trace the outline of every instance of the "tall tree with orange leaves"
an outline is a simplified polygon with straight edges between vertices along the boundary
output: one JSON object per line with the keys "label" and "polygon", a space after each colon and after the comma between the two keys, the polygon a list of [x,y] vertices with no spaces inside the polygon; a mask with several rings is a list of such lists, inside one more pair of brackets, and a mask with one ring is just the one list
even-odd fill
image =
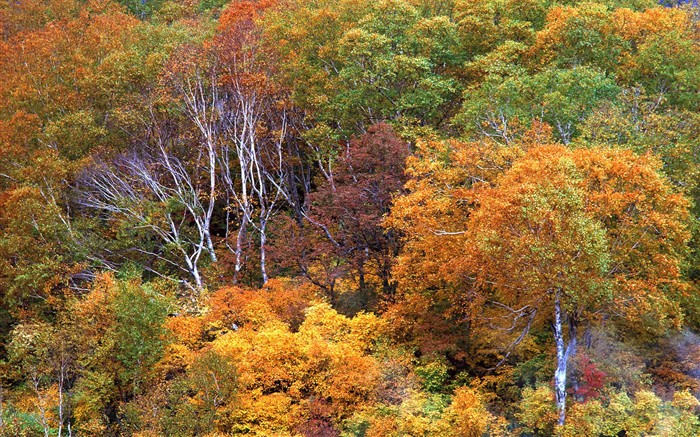
{"label": "tall tree with orange leaves", "polygon": [[[415,181],[408,185],[418,190],[397,202],[390,224],[407,224],[405,215],[417,212],[410,202],[419,199],[427,209],[417,213],[428,216],[414,221],[428,225],[402,228],[408,237],[407,249],[429,246],[438,251],[447,250],[452,252],[442,257],[445,266],[423,276],[429,281],[454,281],[440,273],[461,277],[465,288],[455,287],[457,302],[467,288],[477,295],[476,301],[504,310],[515,326],[522,326],[520,340],[535,319],[552,324],[557,358],[555,385],[560,426],[565,421],[567,362],[577,349],[577,327],[584,320],[621,315],[637,320],[654,319],[656,323],[679,326],[682,317],[676,299],[684,289],[680,266],[688,236],[688,201],[658,174],[659,162],[649,155],[637,156],[630,152],[601,148],[571,150],[558,145],[536,145],[494,175],[477,174],[480,165],[464,168],[471,176],[458,178],[455,185],[442,183],[432,194],[420,193],[421,189],[435,190],[442,172],[424,175],[427,181]],[[454,143],[446,150],[448,167],[441,171],[459,174],[462,157],[470,155],[469,146]],[[399,260],[399,273],[407,270],[404,263],[412,257],[405,254]],[[411,167],[415,171],[431,163],[414,161]],[[422,273],[417,271],[412,279],[420,280]],[[444,211],[461,212],[467,217],[448,213]],[[471,154],[478,159],[478,154],[472,145]],[[430,266],[423,262],[418,268]]]}

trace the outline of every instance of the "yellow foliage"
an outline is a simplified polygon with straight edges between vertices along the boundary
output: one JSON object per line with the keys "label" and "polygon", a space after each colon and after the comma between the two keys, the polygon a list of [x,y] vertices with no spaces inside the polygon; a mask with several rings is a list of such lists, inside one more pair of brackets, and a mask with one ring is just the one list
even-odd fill
{"label": "yellow foliage", "polygon": [[292,398],[282,393],[274,393],[264,396],[260,390],[256,390],[240,398],[238,402],[229,409],[224,418],[220,420],[219,426],[228,433],[234,433],[251,434],[257,436],[293,436],[298,435],[293,430],[302,423],[304,417],[302,409],[299,405],[294,403]]}
{"label": "yellow foliage", "polygon": [[700,406],[700,402],[690,391],[686,390],[682,390],[674,393],[672,404],[674,407],[682,411],[686,411],[693,412]]}
{"label": "yellow foliage", "polygon": [[399,406],[377,405],[358,411],[356,415],[346,423],[349,430],[362,429],[366,437],[411,436],[449,437],[478,437],[485,435],[497,437],[505,435],[505,419],[494,416],[487,410],[478,391],[468,387],[457,388],[452,398],[446,395],[430,395],[423,392],[412,390],[408,391]]}
{"label": "yellow foliage", "polygon": [[612,18],[615,28],[615,32],[626,40],[637,44],[641,43],[646,39],[664,33],[690,28],[691,24],[687,13],[681,9],[673,8],[654,8],[639,12],[624,8],[620,8],[615,10],[612,14]]}
{"label": "yellow foliage", "polygon": [[608,392],[608,400],[604,402],[598,399],[583,403],[575,403],[569,408],[566,425],[560,430],[563,437],[574,437],[584,435],[615,435],[642,436],[649,435],[671,437],[687,437],[696,436],[700,430],[700,423],[694,409],[700,404],[696,398],[687,391],[680,391],[675,393],[673,402],[665,402],[652,392],[648,390],[640,390],[635,395],[633,400],[624,392]]}
{"label": "yellow foliage", "polygon": [[519,422],[523,425],[525,432],[550,434],[553,432],[554,426],[557,420],[557,413],[555,407],[553,390],[549,386],[541,385],[535,389],[529,388],[524,389],[522,395],[522,399],[519,405],[519,412],[515,414]]}
{"label": "yellow foliage", "polygon": [[[331,421],[337,424],[357,409],[375,400],[381,377],[380,367],[376,358],[370,355],[383,327],[381,320],[372,314],[361,314],[352,319],[339,314],[326,303],[312,305],[306,312],[306,317],[296,333],[291,331],[289,325],[274,316],[266,321],[247,318],[248,322],[237,329],[226,332],[211,342],[212,351],[235,365],[238,385],[237,401],[223,407],[221,422],[262,436],[262,430],[291,432],[311,419]],[[262,314],[271,308],[260,299],[242,306],[244,312],[254,308]],[[216,323],[211,314],[204,316]],[[229,317],[230,313],[224,313],[223,317]]]}
{"label": "yellow foliage", "polygon": [[491,436],[505,435],[505,421],[499,420],[487,410],[479,393],[474,389],[467,387],[461,387],[456,390],[451,404],[446,411],[441,420],[449,431],[448,435],[452,437],[479,437],[487,433]]}
{"label": "yellow foliage", "polygon": [[321,303],[313,306],[307,310],[305,319],[299,329],[300,337],[316,337],[328,342],[349,344],[354,348],[362,351],[369,350],[378,337],[386,332],[386,322],[372,314],[361,313],[350,319],[338,313],[325,303]]}
{"label": "yellow foliage", "polygon": [[288,388],[295,382],[301,379],[303,374],[300,362],[302,358],[301,349],[295,336],[281,323],[271,322],[258,331],[243,329],[237,332],[230,332],[216,339],[212,344],[213,350],[222,356],[230,359],[236,363],[239,376],[239,382],[243,387],[251,389],[272,390],[279,388]]}
{"label": "yellow foliage", "polygon": [[635,431],[641,434],[648,434],[653,433],[653,431],[660,418],[660,408],[662,404],[662,400],[651,391],[647,390],[641,390],[635,394],[635,400],[633,412],[635,420]]}
{"label": "yellow foliage", "polygon": [[604,409],[599,400],[595,399],[585,403],[575,403],[569,410],[567,414],[567,421],[562,431],[563,437],[573,437],[583,435],[617,435],[616,428],[611,426],[600,419],[604,413]]}
{"label": "yellow foliage", "polygon": [[157,363],[156,368],[157,372],[161,374],[166,374],[169,372],[185,370],[191,364],[194,359],[194,353],[184,345],[172,343],[165,347],[163,358]]}

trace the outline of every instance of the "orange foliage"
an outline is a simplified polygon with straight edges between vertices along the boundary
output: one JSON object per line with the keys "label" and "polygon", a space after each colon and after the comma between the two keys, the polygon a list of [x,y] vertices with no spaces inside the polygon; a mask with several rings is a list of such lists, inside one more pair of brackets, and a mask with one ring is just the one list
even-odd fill
{"label": "orange foliage", "polygon": [[617,9],[612,12],[612,18],[615,28],[615,32],[635,46],[641,43],[648,38],[656,35],[684,29],[688,29],[691,25],[688,15],[684,10],[675,8],[662,8],[658,7],[639,12],[624,8]]}
{"label": "orange foliage", "polygon": [[254,290],[235,287],[225,287],[212,294],[209,304],[211,311],[204,319],[210,323],[220,323],[224,329],[231,330],[233,323],[240,327],[248,325],[259,326],[268,321],[275,320],[281,321],[296,329],[304,319],[304,311],[311,305],[311,301],[315,298],[315,291],[311,285],[303,282],[299,283],[284,279],[271,279],[261,290]]}
{"label": "orange foliage", "polygon": [[247,21],[253,21],[259,19],[264,12],[269,8],[274,7],[279,2],[276,0],[248,0],[244,1],[237,1],[229,3],[222,13],[219,19],[219,32],[223,33],[232,29]]}

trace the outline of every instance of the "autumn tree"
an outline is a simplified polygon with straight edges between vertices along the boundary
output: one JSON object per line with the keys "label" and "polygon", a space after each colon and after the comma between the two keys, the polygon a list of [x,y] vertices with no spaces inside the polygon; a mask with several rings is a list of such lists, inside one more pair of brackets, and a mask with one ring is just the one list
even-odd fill
{"label": "autumn tree", "polygon": [[41,426],[44,435],[48,435],[55,430],[58,436],[71,433],[71,404],[69,400],[69,389],[76,375],[75,355],[68,332],[46,323],[19,324],[12,332],[12,338],[8,348],[8,362],[17,373],[6,375],[25,380],[26,384],[33,396],[33,409],[27,414],[34,415]]}
{"label": "autumn tree", "polygon": [[[449,271],[444,267],[424,279],[441,279],[441,272],[451,271],[469,285],[478,298],[504,308],[526,332],[534,319],[543,317],[552,323],[557,354],[555,384],[560,425],[565,420],[567,361],[576,351],[579,322],[598,316],[621,314],[633,319],[648,319],[647,312],[653,313],[653,323],[677,327],[681,319],[676,299],[684,288],[680,268],[687,239],[688,203],[682,195],[674,193],[668,182],[658,175],[658,161],[649,155],[637,156],[629,152],[600,148],[568,150],[560,146],[536,146],[491,179],[477,178],[475,184],[442,188],[447,210],[460,203],[471,205],[466,212],[468,218],[453,222],[450,215],[436,215],[424,221],[434,220],[430,228],[407,228],[408,250],[427,239],[432,245],[446,249],[456,243],[459,250],[448,255]],[[454,163],[449,170],[458,172],[460,164]],[[464,151],[447,151],[456,158]],[[421,195],[419,189],[405,200]],[[432,183],[416,181],[417,187]],[[415,167],[431,164],[416,162]],[[396,216],[402,222],[405,213]]]}
{"label": "autumn tree", "polygon": [[700,325],[700,229],[693,221],[700,211],[700,67],[697,1],[620,0],[16,0],[0,6],[0,435],[408,435],[469,436],[526,433],[535,435],[698,434],[698,329]]}
{"label": "autumn tree", "polygon": [[461,0],[455,2],[453,9],[460,39],[460,43],[464,45],[469,56],[473,58],[498,50],[499,46],[515,43],[531,44],[534,40],[536,31],[543,26],[547,10],[545,2],[537,0],[519,1],[485,1]]}
{"label": "autumn tree", "polygon": [[422,126],[445,126],[460,97],[461,85],[455,77],[464,58],[455,23],[450,18],[451,6],[439,2],[432,4],[398,0],[376,2],[366,1],[321,2],[313,3],[295,1],[274,9],[263,20],[266,41],[275,46],[281,57],[281,79],[290,87],[292,101],[306,113],[305,125],[310,132],[305,136],[314,150],[322,153],[327,146],[319,140],[331,137],[347,141],[354,134],[363,133],[374,123],[395,121],[404,126],[416,129]]}
{"label": "autumn tree", "polygon": [[289,170],[290,166],[286,164],[287,146],[290,140],[291,109],[286,96],[286,91],[274,79],[278,59],[273,50],[265,44],[258,21],[274,1],[233,3],[226,9],[220,23],[219,33],[212,43],[212,52],[220,64],[220,84],[222,92],[226,92],[225,136],[227,141],[222,143],[219,157],[222,173],[223,185],[227,193],[227,211],[236,208],[237,229],[233,251],[235,255],[234,281],[238,280],[243,266],[243,244],[250,227],[259,234],[259,266],[263,284],[268,280],[267,250],[268,224],[285,201],[294,207],[299,208],[294,179],[290,180]]}
{"label": "autumn tree", "polygon": [[36,314],[62,304],[64,297],[85,287],[84,281],[93,278],[96,270],[115,266],[101,262],[106,245],[102,226],[90,216],[74,213],[77,209],[73,198],[76,174],[82,170],[88,156],[100,150],[101,154],[112,157],[142,139],[143,127],[139,120],[145,116],[141,98],[152,86],[168,52],[176,42],[190,38],[182,25],[167,27],[140,23],[113,2],[29,1],[2,6],[5,42],[0,57],[0,69],[5,80],[0,88],[1,113],[0,130],[3,213],[0,237],[4,261],[0,267],[4,300],[18,310],[25,308]]}
{"label": "autumn tree", "polygon": [[[340,315],[327,304],[316,301],[312,287],[300,281],[271,279],[262,289],[223,288],[212,295],[210,313],[200,316],[174,316],[167,324],[172,328],[174,340],[157,368],[161,371],[161,380],[148,395],[131,403],[132,417],[123,417],[137,430],[162,434],[197,434],[212,433],[229,434],[253,432],[262,433],[273,431],[284,434],[318,435],[322,432],[339,432],[346,418],[374,401],[381,386],[380,362],[373,354],[379,350],[384,324],[377,316],[363,313],[351,318]],[[161,413],[154,422],[149,419],[154,409]]]}
{"label": "autumn tree", "polygon": [[398,137],[388,124],[379,124],[369,128],[367,133],[350,141],[349,146],[338,159],[332,174],[309,198],[300,232],[307,236],[301,238],[299,250],[291,255],[279,247],[278,257],[286,257],[294,259],[302,273],[327,291],[334,301],[336,297],[335,282],[346,276],[352,278],[360,292],[367,293],[372,288],[380,289],[385,296],[393,294],[395,285],[390,276],[392,260],[398,250],[398,239],[394,232],[383,229],[381,222],[392,206],[392,196],[400,192],[406,179],[403,173],[405,159],[409,153],[409,145]]}
{"label": "autumn tree", "polygon": [[464,252],[467,242],[465,233],[466,223],[474,207],[470,192],[474,183],[492,180],[523,153],[519,147],[502,147],[492,141],[465,143],[454,140],[424,140],[417,143],[415,153],[407,159],[407,173],[409,177],[403,196],[398,196],[385,223],[405,235],[401,242],[403,248],[396,259],[392,271],[393,278],[398,282],[396,305],[392,305],[386,315],[393,320],[402,340],[416,346],[424,353],[437,353],[462,354],[477,315],[484,304],[481,294],[463,291],[472,289],[469,276],[465,277]]}
{"label": "autumn tree", "polygon": [[535,43],[531,46],[529,61],[534,69],[545,65],[569,68],[584,65],[616,76],[618,84],[627,86],[642,85],[649,95],[662,96],[680,106],[695,107],[698,101],[691,91],[696,75],[691,72],[699,68],[691,14],[681,9],[666,9],[643,3],[639,6],[583,2],[572,6],[556,6],[549,11],[544,28],[537,33]]}
{"label": "autumn tree", "polygon": [[148,388],[152,381],[155,365],[163,354],[167,332],[163,325],[169,308],[169,301],[149,285],[142,284],[138,278],[119,280],[108,274],[97,278],[92,289],[84,298],[76,300],[62,318],[62,330],[69,333],[74,352],[74,358],[79,364],[78,370],[79,376],[73,382],[71,389],[72,410],[71,419],[75,429],[87,435],[102,435],[118,432],[124,412],[119,409],[120,405],[127,403]]}

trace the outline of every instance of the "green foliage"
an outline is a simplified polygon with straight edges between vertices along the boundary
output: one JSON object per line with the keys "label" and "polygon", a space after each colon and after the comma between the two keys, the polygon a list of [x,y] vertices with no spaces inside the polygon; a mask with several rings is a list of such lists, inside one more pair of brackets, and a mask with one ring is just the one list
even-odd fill
{"label": "green foliage", "polygon": [[557,418],[557,414],[554,403],[554,393],[552,389],[545,385],[540,385],[534,389],[529,387],[525,388],[522,393],[522,398],[518,406],[518,413],[516,413],[516,417],[523,426],[524,431],[536,435],[552,435]]}
{"label": "green foliage", "polygon": [[[411,2],[396,0],[376,2],[338,2],[295,5],[270,16],[271,39],[283,42],[281,49],[285,55],[298,57],[289,66],[294,68],[286,72],[295,102],[301,107],[308,109],[315,120],[331,126],[339,125],[342,133],[347,136],[380,121],[395,121],[402,124],[420,124],[439,125],[449,116],[455,99],[462,89],[454,76],[454,69],[464,61],[464,55],[459,48],[456,28],[446,15],[432,15],[427,10],[425,16]],[[295,27],[304,22],[304,31]]]}
{"label": "green foliage", "polygon": [[138,17],[143,20],[149,17],[159,10],[162,4],[163,4],[163,0],[118,0],[118,2],[126,7],[130,12]]}
{"label": "green foliage", "polygon": [[162,357],[163,348],[166,343],[165,337],[167,332],[163,326],[164,322],[169,310],[168,302],[145,286],[135,286],[129,283],[122,283],[111,306],[116,318],[116,324],[113,331],[115,349],[114,356],[120,363],[123,368],[119,375],[120,379],[133,385],[133,393],[139,393],[144,377],[152,366]]}
{"label": "green foliage", "polygon": [[237,371],[234,363],[209,349],[198,357],[185,374],[172,383],[168,392],[167,405],[167,412],[158,418],[164,432],[169,435],[195,435],[204,434],[215,429],[216,421],[221,419],[220,407],[234,402],[237,391]]}
{"label": "green foliage", "polygon": [[616,99],[619,89],[612,79],[587,67],[576,67],[571,69],[548,69],[535,75],[519,74],[505,78],[497,74],[490,74],[481,86],[469,92],[470,99],[466,99],[461,113],[457,116],[456,120],[468,135],[483,135],[509,143],[529,128],[533,120],[543,121],[554,127],[559,139],[566,144],[579,134],[578,126],[598,106]]}
{"label": "green foliage", "polygon": [[651,391],[641,390],[636,393],[632,400],[626,393],[614,391],[608,394],[607,401],[603,402],[596,400],[584,403],[576,403],[570,408],[569,422],[562,428],[562,436],[572,436],[584,434],[589,435],[601,435],[610,436],[623,434],[636,436],[647,435],[680,436],[689,436],[696,435],[700,430],[700,425],[696,413],[691,413],[697,406],[697,399],[687,392],[676,392],[673,402],[665,402]]}
{"label": "green foliage", "polygon": [[422,366],[416,367],[415,371],[421,382],[423,389],[430,393],[439,393],[443,391],[449,376],[448,372],[449,368],[444,362],[438,361],[431,361]]}
{"label": "green foliage", "polygon": [[[167,340],[167,331],[163,324],[170,308],[169,301],[135,279],[118,281],[108,276],[100,279],[97,285],[85,299],[76,301],[67,315],[74,346],[75,361],[80,364],[80,376],[75,383],[72,394],[77,425],[94,433],[103,432],[110,427],[109,416],[116,414],[120,400],[130,400],[148,388],[153,380],[155,364],[162,358]],[[90,321],[90,326],[84,326],[84,320]]]}

